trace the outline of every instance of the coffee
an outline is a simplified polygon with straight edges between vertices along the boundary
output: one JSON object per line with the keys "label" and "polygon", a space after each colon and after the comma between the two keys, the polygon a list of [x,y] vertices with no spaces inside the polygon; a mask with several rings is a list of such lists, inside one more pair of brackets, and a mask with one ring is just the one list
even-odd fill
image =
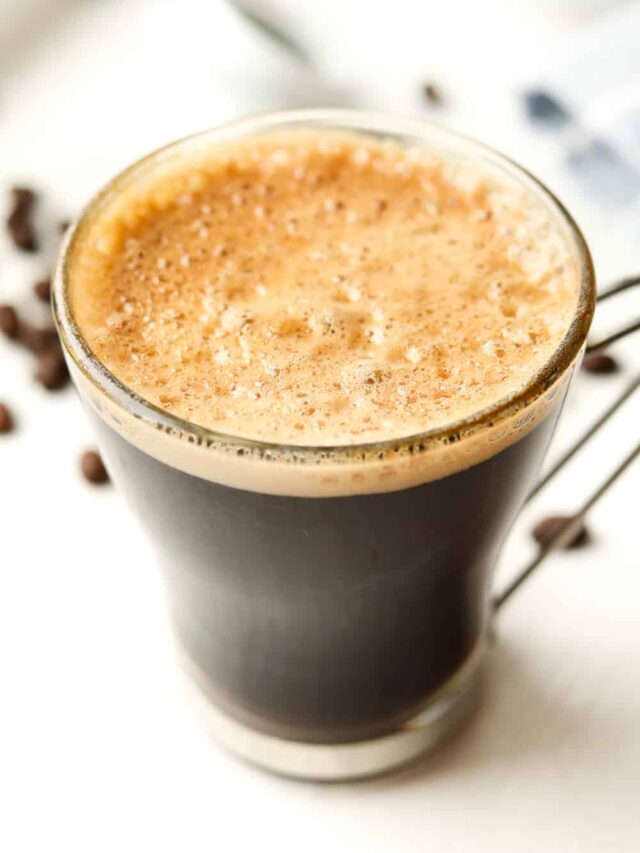
{"label": "coffee", "polygon": [[202,426],[251,439],[290,444],[339,445],[384,440],[436,428],[475,413],[522,387],[547,361],[568,329],[577,301],[578,283],[567,248],[536,200],[479,168],[464,167],[421,150],[415,152],[355,135],[297,131],[215,149],[201,163],[157,177],[108,206],[85,239],[70,287],[74,313],[85,337],[102,362],[129,387],[163,409]]}
{"label": "coffee", "polygon": [[[232,720],[289,743],[346,744],[387,736],[443,696],[456,698],[476,671],[487,633],[491,573],[499,547],[519,508],[552,433],[593,308],[580,259],[583,246],[544,191],[496,158],[462,155],[439,145],[413,145],[319,126],[266,132],[230,140],[222,134],[177,144],[130,169],[98,198],[75,229],[58,273],[55,297],[77,386],[90,411],[111,475],[137,511],[157,547],[179,642],[197,683]],[[303,776],[269,749],[259,761]],[[375,757],[358,773],[390,765],[388,758]]]}
{"label": "coffee", "polygon": [[109,462],[109,470],[150,533],[163,570],[175,629],[192,674],[217,705],[256,730],[287,739],[317,743],[347,743],[384,735],[420,712],[436,691],[452,680],[468,661],[481,655],[488,615],[488,594],[495,555],[519,507],[554,428],[557,411],[518,442],[485,461],[437,481],[390,492],[334,497],[289,497],[230,487],[189,475],[140,451],[92,413],[92,420]]}

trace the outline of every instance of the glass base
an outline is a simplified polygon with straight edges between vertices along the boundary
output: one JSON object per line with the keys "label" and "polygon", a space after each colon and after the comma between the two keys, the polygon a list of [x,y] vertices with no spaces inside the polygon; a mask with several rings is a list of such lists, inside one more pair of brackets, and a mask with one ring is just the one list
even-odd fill
{"label": "glass base", "polygon": [[277,774],[306,780],[325,781],[344,781],[370,777],[391,771],[425,754],[456,729],[475,705],[478,697],[486,646],[482,642],[453,678],[442,687],[422,711],[396,731],[379,738],[351,743],[329,744],[318,744],[287,740],[262,733],[239,722],[216,706],[194,680],[187,675],[185,682],[207,729],[221,746],[247,761]]}

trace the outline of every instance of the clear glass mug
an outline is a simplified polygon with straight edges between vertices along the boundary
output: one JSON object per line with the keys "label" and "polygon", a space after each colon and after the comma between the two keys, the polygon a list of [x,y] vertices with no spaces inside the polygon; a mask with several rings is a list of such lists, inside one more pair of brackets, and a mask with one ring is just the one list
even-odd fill
{"label": "clear glass mug", "polygon": [[[585,342],[594,311],[595,283],[589,252],[573,220],[553,195],[519,166],[479,144],[420,121],[342,110],[315,110],[262,116],[233,123],[176,143],[148,156],[118,176],[90,203],[65,240],[54,281],[54,312],[73,380],[92,421],[111,476],[152,538],[166,586],[168,605],[184,667],[218,739],[237,754],[279,773],[314,779],[356,778],[386,771],[424,752],[450,731],[473,703],[485,656],[491,613],[491,578],[497,554],[540,465]],[[215,142],[292,127],[345,129],[435,148],[464,161],[481,162],[535,195],[548,212],[569,249],[580,292],[570,329],[547,364],[517,393],[472,416],[438,429],[374,444],[341,447],[281,446],[217,433],[164,412],[123,385],[93,354],[74,321],[67,290],[84,233],[108,203],[126,188],[200,154]]]}

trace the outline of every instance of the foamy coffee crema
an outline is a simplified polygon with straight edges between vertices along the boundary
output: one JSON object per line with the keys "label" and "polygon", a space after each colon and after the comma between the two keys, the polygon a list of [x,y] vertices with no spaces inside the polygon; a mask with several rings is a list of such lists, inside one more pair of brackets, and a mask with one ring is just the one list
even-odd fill
{"label": "foamy coffee crema", "polygon": [[575,312],[579,287],[575,259],[547,208],[533,192],[481,165],[462,163],[425,148],[408,148],[353,133],[293,130],[214,145],[189,161],[160,163],[105,200],[76,242],[69,288],[74,317],[91,349],[116,377],[145,399],[185,420],[229,435],[284,444],[323,446],[361,444],[424,432],[466,417],[518,391],[544,366],[567,331]]}

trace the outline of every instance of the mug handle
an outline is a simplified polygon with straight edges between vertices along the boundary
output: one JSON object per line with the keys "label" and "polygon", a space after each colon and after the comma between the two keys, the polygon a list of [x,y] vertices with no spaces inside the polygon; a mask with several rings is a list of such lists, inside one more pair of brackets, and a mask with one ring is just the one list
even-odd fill
{"label": "mug handle", "polygon": [[[628,468],[640,454],[640,443],[638,443],[610,474],[586,500],[578,510],[561,524],[554,535],[540,549],[538,553],[493,600],[494,610],[498,610],[521,586],[527,580],[550,553],[567,545],[578,533],[582,526],[586,514]],[[542,489],[608,420],[620,407],[640,386],[640,376],[636,376],[632,381],[601,416],[578,439],[543,478],[535,484],[525,500],[525,504]],[[611,344],[640,329],[640,317],[603,338],[586,346],[586,355],[599,352]],[[624,291],[640,285],[640,276],[634,276],[620,280],[599,294],[596,301],[600,303]]]}
{"label": "mug handle", "polygon": [[[586,348],[586,354],[589,355],[600,351],[615,342],[640,329],[640,316],[637,319],[622,327],[606,337],[596,342],[588,344]],[[610,298],[639,285],[640,285],[640,276],[632,276],[618,281],[598,294],[595,301],[599,304]]]}

